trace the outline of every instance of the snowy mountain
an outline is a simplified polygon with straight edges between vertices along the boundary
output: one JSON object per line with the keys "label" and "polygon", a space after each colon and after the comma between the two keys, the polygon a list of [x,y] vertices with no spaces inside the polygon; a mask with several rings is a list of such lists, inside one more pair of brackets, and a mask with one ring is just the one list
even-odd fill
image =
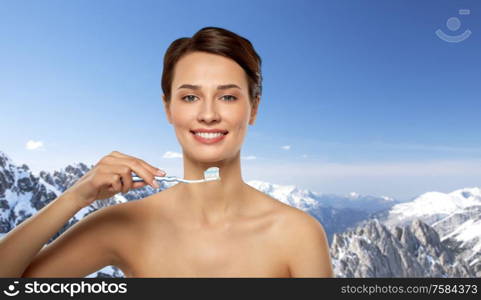
{"label": "snowy mountain", "polygon": [[441,241],[437,232],[430,226],[417,219],[402,227],[397,226],[390,229],[380,223],[378,219],[372,219],[359,226],[355,230],[335,235],[331,247],[331,254],[336,277],[362,278],[371,277],[470,277],[478,276],[470,265],[460,257],[457,248],[446,242]]}
{"label": "snowy mountain", "polygon": [[424,193],[410,202],[399,204],[394,206],[380,219],[382,223],[391,226],[398,226],[404,224],[414,219],[420,219],[438,232],[442,241],[456,246],[462,258],[478,272],[478,276],[481,276],[481,189],[477,187],[459,189],[448,193],[432,192]]}
{"label": "snowy mountain", "polygon": [[[423,222],[425,228],[437,232],[436,243],[431,239],[429,243],[431,248],[440,243],[454,253],[456,264],[467,268],[465,275],[474,273],[476,277],[481,277],[481,188],[474,187],[459,189],[449,193],[429,192],[423,194],[408,202],[397,204],[387,210],[373,214],[370,219],[361,222],[350,232],[366,232],[361,229],[374,220],[392,232],[396,232],[403,227],[412,227],[414,222]],[[430,269],[431,276],[437,276],[441,274],[450,277],[460,273],[458,271],[437,269]],[[344,269],[337,270],[349,276],[353,274],[364,276],[372,275],[373,273]],[[336,264],[340,267],[348,262],[342,257],[338,258],[342,263]],[[359,252],[351,251],[360,256],[364,250],[358,248]],[[336,236],[331,249],[341,246],[335,244]],[[344,250],[336,250],[341,253],[348,251],[346,246]],[[372,265],[369,260],[365,265]],[[418,241],[413,245],[421,245]],[[437,256],[432,256],[435,261]],[[381,239],[380,243],[386,243]],[[417,258],[417,252],[413,252]],[[412,248],[417,251],[417,247]],[[373,272],[378,276],[378,272]],[[396,252],[400,252],[399,248]]]}
{"label": "snowy mountain", "polygon": [[397,225],[401,223],[407,223],[415,219],[422,218],[427,224],[436,222],[452,214],[464,211],[468,208],[481,205],[481,188],[467,188],[456,190],[450,193],[432,192],[428,192],[423,194],[411,201],[395,205],[389,210],[386,219],[387,224]]}

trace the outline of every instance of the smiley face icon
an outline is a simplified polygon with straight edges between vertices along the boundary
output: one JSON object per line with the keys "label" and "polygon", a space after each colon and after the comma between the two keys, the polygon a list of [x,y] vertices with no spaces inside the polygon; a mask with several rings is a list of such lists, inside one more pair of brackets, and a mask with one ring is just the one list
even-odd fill
{"label": "smiley face icon", "polygon": [[[457,43],[465,40],[471,35],[471,31],[468,29],[464,31],[464,32],[457,35],[451,35],[447,34],[443,31],[441,29],[437,29],[435,32],[438,37],[443,40],[447,42]],[[455,32],[459,29],[461,25],[461,20],[457,17],[450,17],[446,22],[446,26],[451,32]],[[460,9],[459,12],[460,15],[468,15],[470,14],[470,10],[468,9]]]}
{"label": "smiley face icon", "polygon": [[3,291],[5,295],[10,296],[14,296],[18,295],[20,291],[19,290],[15,290],[15,285],[14,284],[19,284],[19,281],[14,281],[14,283],[9,285],[7,289]]}

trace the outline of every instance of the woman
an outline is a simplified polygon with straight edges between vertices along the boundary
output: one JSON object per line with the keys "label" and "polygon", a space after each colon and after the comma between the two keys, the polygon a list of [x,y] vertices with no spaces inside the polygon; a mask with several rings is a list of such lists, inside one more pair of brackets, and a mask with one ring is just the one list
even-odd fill
{"label": "woman", "polygon": [[[289,206],[249,186],[242,180],[240,164],[240,150],[249,125],[254,125],[261,94],[261,60],[248,40],[223,28],[207,27],[197,32],[192,38],[180,38],[172,43],[166,53],[162,78],[163,100],[168,122],[172,124],[183,150],[185,179],[202,179],[204,170],[213,166],[219,167],[221,180],[193,184],[179,183],[163,191],[142,199],[107,207],[92,213],[73,226],[48,246],[40,249],[77,211],[95,200],[108,198],[119,192],[124,192],[150,184],[156,187],[154,176],[166,173],[140,159],[115,151],[104,157],[90,171],[58,198],[10,232],[0,243],[1,271],[3,277],[83,277],[109,265],[118,266],[127,277],[333,277],[328,245],[324,230],[318,221],[303,211]],[[132,171],[143,178],[145,182],[131,182]],[[217,135],[200,132],[217,131]]]}

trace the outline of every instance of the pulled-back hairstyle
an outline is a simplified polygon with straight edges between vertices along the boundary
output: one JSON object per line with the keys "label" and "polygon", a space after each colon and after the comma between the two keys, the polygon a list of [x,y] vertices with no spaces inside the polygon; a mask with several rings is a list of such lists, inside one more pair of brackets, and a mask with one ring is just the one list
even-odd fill
{"label": "pulled-back hairstyle", "polygon": [[205,27],[201,29],[190,38],[184,37],[173,41],[166,51],[164,58],[162,78],[161,85],[167,104],[170,104],[171,96],[171,91],[174,73],[174,67],[181,57],[189,53],[196,51],[200,51],[224,56],[233,60],[239,64],[245,71],[248,83],[249,94],[251,105],[255,105],[256,97],[261,95],[262,89],[261,59],[254,49],[249,40],[230,31],[219,27]]}

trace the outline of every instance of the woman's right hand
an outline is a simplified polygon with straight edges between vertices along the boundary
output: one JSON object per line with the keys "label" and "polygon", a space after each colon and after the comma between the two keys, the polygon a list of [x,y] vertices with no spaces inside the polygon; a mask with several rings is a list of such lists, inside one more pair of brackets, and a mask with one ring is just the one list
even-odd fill
{"label": "woman's right hand", "polygon": [[[154,181],[154,176],[165,176],[165,172],[147,163],[141,159],[121,153],[117,151],[114,151],[103,157],[96,165],[69,188],[64,192],[78,200],[82,208],[89,205],[95,200],[106,199],[111,197],[119,192],[126,193],[131,189],[140,188],[150,184],[154,189],[159,188],[158,184]],[[144,182],[132,182],[132,170],[138,176],[143,178]]]}

